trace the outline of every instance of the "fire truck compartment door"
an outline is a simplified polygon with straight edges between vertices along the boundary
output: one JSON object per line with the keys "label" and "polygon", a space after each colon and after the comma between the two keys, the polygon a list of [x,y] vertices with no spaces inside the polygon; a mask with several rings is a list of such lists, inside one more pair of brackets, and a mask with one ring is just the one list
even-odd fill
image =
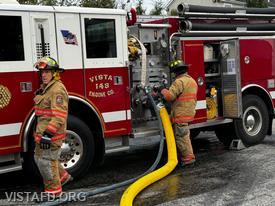
{"label": "fire truck compartment door", "polygon": [[38,12],[33,12],[30,14],[31,26],[32,45],[33,57],[33,62],[35,62],[40,58],[44,56],[50,56],[56,59],[57,59],[56,39],[56,35],[54,17],[54,13],[46,12],[48,13]]}
{"label": "fire truck compartment door", "polygon": [[221,42],[220,46],[221,58],[221,68],[222,88],[222,92],[223,112],[223,116],[227,118],[239,118],[242,116],[241,89],[240,73],[239,44],[239,39],[232,39],[234,40],[229,40]]}

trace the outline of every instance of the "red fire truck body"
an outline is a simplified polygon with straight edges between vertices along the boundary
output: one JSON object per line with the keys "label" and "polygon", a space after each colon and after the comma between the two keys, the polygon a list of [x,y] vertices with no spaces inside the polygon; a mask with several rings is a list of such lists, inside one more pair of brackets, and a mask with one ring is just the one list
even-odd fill
{"label": "red fire truck body", "polygon": [[[221,141],[227,146],[235,138],[241,138],[246,145],[252,145],[260,142],[267,134],[271,134],[274,111],[275,91],[274,36],[224,35],[208,36],[198,36],[175,34],[178,18],[169,18],[171,27],[162,20],[132,26],[129,32],[143,43],[146,49],[146,68],[142,68],[142,58],[129,61],[128,54],[126,12],[121,10],[65,7],[51,7],[12,5],[0,5],[0,21],[3,29],[0,34],[2,41],[0,48],[0,174],[22,169],[22,157],[26,168],[33,165],[33,142],[32,135],[35,119],[33,108],[34,91],[39,87],[39,77],[32,65],[42,56],[50,56],[56,59],[65,70],[61,77],[69,93],[69,111],[67,135],[66,140],[62,146],[61,163],[76,176],[84,173],[93,164],[101,161],[105,154],[129,149],[129,138],[147,137],[159,134],[156,115],[144,92],[140,87],[145,72],[147,85],[153,86],[165,80],[169,84],[171,80],[168,68],[168,61],[174,58],[182,59],[190,65],[189,73],[199,84],[195,119],[190,126],[193,136],[204,130],[214,130]],[[174,51],[169,56],[169,50]]]}
{"label": "red fire truck body", "polygon": [[[274,69],[272,56],[274,47],[274,8],[259,9],[250,8],[223,8],[215,7],[215,9],[193,5],[179,4],[178,9],[179,17],[161,18],[157,20],[150,18],[150,24],[158,24],[162,23],[172,25],[168,30],[170,41],[170,59],[182,59],[186,63],[190,65],[188,73],[197,80],[199,85],[197,106],[195,119],[190,126],[193,130],[193,136],[197,135],[199,131],[206,130],[214,130],[220,141],[229,146],[233,139],[240,139],[247,145],[251,145],[256,144],[263,140],[266,134],[272,135],[272,123],[274,116],[274,78],[273,73]],[[232,121],[229,125],[227,121]]]}
{"label": "red fire truck body", "polygon": [[[274,37],[262,37],[264,38],[254,37],[250,38],[244,37],[239,37],[237,41],[239,45],[239,49],[240,69],[239,73],[240,77],[240,90],[243,92],[247,92],[247,90],[251,90],[251,94],[264,96],[269,106],[274,105],[273,88],[274,77],[272,73],[272,63],[273,65],[272,51],[274,48]],[[182,38],[185,40],[181,40],[181,45],[183,53],[182,57],[190,66],[189,74],[196,78],[202,78],[207,83],[200,87],[200,91],[198,94],[198,100],[205,100],[205,92],[207,84],[213,84],[213,82],[207,82],[209,78],[213,78],[216,74],[208,73],[205,72],[206,64],[212,63],[211,60],[204,60],[204,45],[209,45],[210,42],[214,43],[227,40],[227,37],[221,38],[217,41],[217,37],[211,37],[198,40],[198,37],[194,40],[191,38]],[[195,122],[203,122],[207,121],[207,112],[206,105],[204,110],[197,111],[196,115]],[[245,62],[249,57],[249,62]],[[273,106],[269,109],[272,111]],[[216,62],[215,58],[212,62]],[[195,53],[197,55],[191,55]]]}
{"label": "red fire truck body", "polygon": [[[73,153],[67,153],[66,158],[72,159],[71,166],[80,159],[91,162],[87,159],[93,159],[93,155],[97,152],[102,155],[104,148],[104,137],[129,136],[131,132],[130,97],[130,92],[128,74],[128,58],[126,24],[126,12],[118,10],[51,7],[12,5],[0,5],[0,19],[3,29],[0,36],[2,40],[0,57],[0,151],[2,164],[10,161],[11,165],[4,164],[2,172],[14,171],[21,168],[20,153],[31,151],[30,145],[34,121],[33,104],[34,91],[39,87],[39,77],[33,66],[35,61],[45,55],[54,57],[66,71],[62,76],[62,80],[65,84],[69,92],[70,102],[70,116],[76,117],[80,123],[89,122],[89,126],[81,127],[76,130],[89,131],[86,138],[93,141],[72,140],[75,147]],[[75,127],[75,122],[68,128]]]}

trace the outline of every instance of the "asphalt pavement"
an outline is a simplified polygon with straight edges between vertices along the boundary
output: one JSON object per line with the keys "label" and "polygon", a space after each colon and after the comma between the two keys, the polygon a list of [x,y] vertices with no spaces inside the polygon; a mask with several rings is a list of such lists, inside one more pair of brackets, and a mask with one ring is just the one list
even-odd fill
{"label": "asphalt pavement", "polygon": [[[197,161],[195,166],[183,169],[178,167],[170,174],[166,177],[148,187],[144,190],[136,197],[133,205],[138,206],[152,206],[157,205],[161,206],[190,205],[263,205],[275,205],[275,135],[265,138],[262,144],[239,150],[226,150],[216,139],[214,133],[206,132],[201,134],[193,142]],[[107,157],[103,166],[90,171],[86,176],[74,181],[63,189],[69,192],[75,191],[84,192],[108,185],[126,180],[141,174],[149,168],[155,160],[158,149],[154,142],[150,141],[154,145],[150,147],[136,147],[131,152],[123,153]],[[4,192],[23,191],[42,191],[41,184],[37,183],[30,183],[24,177],[22,172],[0,175],[0,205],[32,205],[32,202],[7,202]],[[119,205],[120,199],[127,186],[96,195],[88,198],[86,202],[72,202],[67,205],[93,205],[108,206]],[[164,155],[159,166],[160,167],[167,161]]]}
{"label": "asphalt pavement", "polygon": [[[275,136],[267,137],[262,144],[240,150],[226,150],[221,143],[218,142],[213,133],[201,133],[198,138],[193,142],[197,159],[196,166],[183,169],[177,168],[170,174],[166,177],[150,186],[141,192],[136,198],[133,205],[138,206],[150,206],[157,205],[161,206],[190,205],[218,205],[275,205]],[[86,204],[89,205],[105,205],[103,206],[119,205],[120,199],[124,191],[128,187],[124,187],[89,198]],[[140,171],[135,173],[131,168],[128,172],[134,175],[146,169],[145,164],[141,166],[138,160],[135,169]],[[125,173],[122,171],[121,175],[125,178]],[[141,155],[151,155],[146,152]],[[113,171],[114,177],[118,174]],[[165,164],[165,157],[162,163]],[[75,202],[70,205],[76,205]]]}
{"label": "asphalt pavement", "polygon": [[[213,133],[203,133],[193,142],[197,158],[197,164],[193,167],[184,169],[176,168],[170,175],[148,187],[138,195],[134,202],[135,206],[145,206],[158,205],[162,206],[189,205],[245,205],[275,205],[275,136],[267,137],[262,144],[240,150],[228,150],[224,149],[223,145],[216,141]],[[88,199],[87,203],[91,205],[119,205],[120,198],[126,187],[108,193],[104,193],[96,197],[92,197]]]}
{"label": "asphalt pavement", "polygon": [[165,180],[169,185],[169,179],[178,178],[180,179],[176,185],[177,189],[175,197],[171,198],[167,201],[157,204],[162,206],[183,205],[251,205],[275,205],[275,158],[274,154],[275,148],[275,143],[274,138],[267,138],[262,144],[238,151],[230,151],[217,155],[209,154],[209,158],[204,157],[195,168],[186,170],[182,172],[177,171]]}

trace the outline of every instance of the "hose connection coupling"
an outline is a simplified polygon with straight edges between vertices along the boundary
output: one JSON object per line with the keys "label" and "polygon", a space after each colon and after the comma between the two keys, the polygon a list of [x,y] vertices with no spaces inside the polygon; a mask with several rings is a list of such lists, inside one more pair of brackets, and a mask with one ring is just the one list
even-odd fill
{"label": "hose connection coupling", "polygon": [[160,110],[165,107],[163,103],[161,102],[160,101],[157,105],[157,109]]}

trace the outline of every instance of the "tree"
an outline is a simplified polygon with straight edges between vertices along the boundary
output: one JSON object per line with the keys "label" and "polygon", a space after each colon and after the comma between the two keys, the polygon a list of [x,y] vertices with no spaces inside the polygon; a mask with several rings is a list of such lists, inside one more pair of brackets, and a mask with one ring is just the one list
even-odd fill
{"label": "tree", "polygon": [[58,4],[57,0],[19,0],[17,1],[21,4],[37,5],[46,5],[51,6],[58,5]]}
{"label": "tree", "polygon": [[79,1],[81,0],[18,0],[20,4],[36,5],[40,5],[55,6],[79,6],[81,2]]}
{"label": "tree", "polygon": [[61,0],[59,4],[61,6],[79,6],[81,2],[78,0]]}
{"label": "tree", "polygon": [[269,6],[268,5],[267,0],[246,0],[247,6],[248,7],[265,8]]}
{"label": "tree", "polygon": [[55,6],[80,6],[87,7],[104,8],[115,8],[116,6],[116,0],[18,0],[20,4],[42,5]]}
{"label": "tree", "polygon": [[178,16],[178,14],[177,9],[171,9],[170,14],[172,16]]}
{"label": "tree", "polygon": [[57,0],[44,0],[40,1],[37,1],[42,3],[40,3],[41,5],[54,6],[58,4]]}
{"label": "tree", "polygon": [[81,6],[86,7],[102,8],[113,8],[117,5],[115,5],[115,0],[83,0],[81,4]]}
{"label": "tree", "polygon": [[36,5],[38,4],[38,1],[36,0],[19,0],[17,1],[21,4],[25,4]]}
{"label": "tree", "polygon": [[126,5],[126,4],[125,0],[116,0],[116,3],[115,8],[118,9],[124,9]]}
{"label": "tree", "polygon": [[143,9],[143,0],[138,0],[137,3],[136,9],[137,13],[137,15],[141,15],[145,14],[146,9]]}
{"label": "tree", "polygon": [[150,13],[152,15],[161,15],[163,10],[164,10],[164,4],[162,0],[155,0],[154,3],[154,7]]}

